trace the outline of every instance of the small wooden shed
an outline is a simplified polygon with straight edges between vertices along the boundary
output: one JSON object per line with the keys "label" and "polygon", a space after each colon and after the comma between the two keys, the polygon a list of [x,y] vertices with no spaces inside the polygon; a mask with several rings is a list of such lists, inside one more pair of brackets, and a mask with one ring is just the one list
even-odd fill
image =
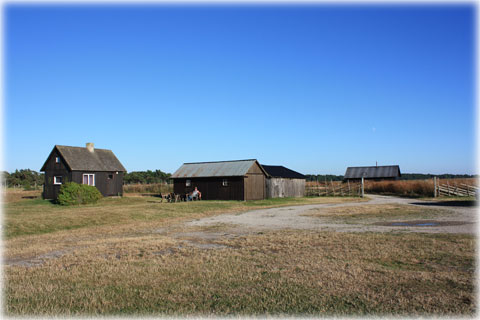
{"label": "small wooden shed", "polygon": [[210,162],[184,163],[171,177],[174,183],[174,193],[183,194],[193,191],[196,186],[202,194],[202,199],[207,200],[254,200],[265,199],[265,186],[266,172],[260,165],[256,159]]}
{"label": "small wooden shed", "polygon": [[95,149],[93,143],[87,143],[85,148],[68,146],[55,145],[40,171],[45,172],[45,178],[44,191],[43,195],[45,199],[56,199],[62,183],[73,182],[95,186],[103,196],[112,196],[123,195],[123,178],[126,170],[110,149]]}
{"label": "small wooden shed", "polygon": [[305,185],[306,177],[298,172],[294,171],[283,166],[269,165],[262,165],[262,166],[267,173],[266,186],[266,197],[269,198],[296,197],[303,197],[305,194]]}

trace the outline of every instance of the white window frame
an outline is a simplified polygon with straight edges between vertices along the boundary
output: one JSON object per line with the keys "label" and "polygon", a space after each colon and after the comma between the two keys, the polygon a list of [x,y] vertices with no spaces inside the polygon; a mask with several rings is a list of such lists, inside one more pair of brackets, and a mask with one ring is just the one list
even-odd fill
{"label": "white window frame", "polygon": [[[82,184],[85,184],[84,181],[84,177],[87,176],[87,183],[85,183],[88,185],[95,186],[95,174],[91,173],[86,173],[82,175]],[[92,176],[93,184],[88,183],[90,182],[90,176]]]}
{"label": "white window frame", "polygon": [[58,182],[57,179],[57,178],[61,178],[59,179],[63,180],[63,176],[54,176],[53,179],[53,184],[56,185],[61,185],[62,183],[62,181]]}
{"label": "white window frame", "polygon": [[228,179],[223,179],[222,182],[222,186],[226,187],[227,185],[228,187]]}
{"label": "white window frame", "polygon": [[55,163],[60,163],[60,157],[58,156],[56,157],[55,158]]}
{"label": "white window frame", "polygon": [[191,181],[192,180],[188,179],[187,178],[185,186],[188,187],[192,186],[191,185]]}

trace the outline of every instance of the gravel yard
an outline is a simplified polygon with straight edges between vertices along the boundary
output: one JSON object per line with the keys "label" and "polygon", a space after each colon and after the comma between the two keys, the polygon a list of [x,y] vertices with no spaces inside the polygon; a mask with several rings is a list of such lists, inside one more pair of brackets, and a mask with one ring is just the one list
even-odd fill
{"label": "gravel yard", "polygon": [[[302,229],[347,232],[412,232],[435,233],[458,233],[475,234],[477,220],[476,216],[477,208],[469,202],[455,201],[429,201],[386,196],[368,195],[371,200],[367,202],[354,202],[335,204],[317,204],[265,209],[254,210],[238,214],[225,214],[196,220],[186,223],[187,226],[208,226],[226,224],[248,231],[290,229]],[[363,219],[357,219],[353,222],[346,223],[332,219],[332,215],[322,216],[321,212],[337,208],[355,208],[357,211],[359,207],[369,208],[374,205],[378,208],[388,205],[409,206],[417,210],[417,214],[410,214],[408,218],[398,214],[390,220],[380,214],[374,217],[367,216]],[[316,216],[309,215],[312,211],[320,213]],[[429,219],[425,219],[425,213]]]}

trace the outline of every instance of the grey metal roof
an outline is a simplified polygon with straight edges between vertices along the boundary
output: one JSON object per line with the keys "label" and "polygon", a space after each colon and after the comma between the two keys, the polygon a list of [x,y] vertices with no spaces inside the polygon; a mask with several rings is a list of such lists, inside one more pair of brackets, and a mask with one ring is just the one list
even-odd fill
{"label": "grey metal roof", "polygon": [[[126,172],[126,170],[111,150],[94,148],[93,152],[88,151],[88,149],[84,147],[76,147],[56,145],[55,147],[63,158],[67,165],[71,170],[94,171],[119,171]],[[41,170],[44,171],[45,163]]]}
{"label": "grey metal roof", "polygon": [[246,160],[225,161],[211,162],[185,163],[172,174],[171,178],[178,178],[201,177],[215,177],[238,176],[242,176],[246,175],[248,171],[257,160],[253,159]]}
{"label": "grey metal roof", "polygon": [[391,165],[387,166],[377,166],[355,167],[348,167],[344,175],[344,179],[359,179],[363,176],[365,178],[387,178],[400,177],[401,175],[400,169],[398,165]]}

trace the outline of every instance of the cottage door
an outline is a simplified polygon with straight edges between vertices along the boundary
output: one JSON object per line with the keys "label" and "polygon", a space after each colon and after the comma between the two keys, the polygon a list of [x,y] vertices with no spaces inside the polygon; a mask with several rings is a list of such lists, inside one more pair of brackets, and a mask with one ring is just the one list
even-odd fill
{"label": "cottage door", "polygon": [[117,176],[113,173],[108,173],[107,178],[107,195],[116,195],[115,190],[115,176]]}

